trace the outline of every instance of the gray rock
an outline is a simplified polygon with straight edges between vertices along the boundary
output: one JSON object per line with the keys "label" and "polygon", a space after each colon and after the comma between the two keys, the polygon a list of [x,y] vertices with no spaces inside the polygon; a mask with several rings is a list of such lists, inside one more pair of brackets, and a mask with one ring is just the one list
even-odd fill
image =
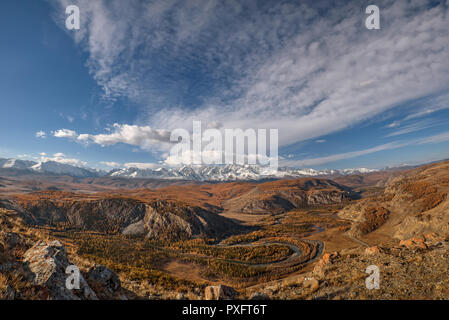
{"label": "gray rock", "polygon": [[94,291],[89,286],[80,273],[80,290],[71,290],[66,288],[66,280],[69,275],[65,273],[67,268],[70,265],[65,248],[59,241],[47,242],[43,241],[39,241],[24,254],[24,261],[29,269],[31,277],[31,281],[36,285],[46,287],[49,291],[49,298],[53,300],[79,300],[81,299],[94,300],[98,299]]}
{"label": "gray rock", "polygon": [[10,250],[14,248],[22,242],[20,237],[18,234],[10,232],[0,231],[0,242],[6,250]]}
{"label": "gray rock", "polygon": [[100,296],[107,298],[121,290],[121,283],[119,278],[117,274],[105,266],[99,265],[91,268],[88,272],[86,276],[87,281],[96,291]]}
{"label": "gray rock", "polygon": [[256,292],[251,295],[250,300],[270,300],[270,298],[266,293],[260,292]]}
{"label": "gray rock", "polygon": [[219,285],[217,286],[209,286],[205,288],[205,299],[208,300],[230,300],[235,299],[238,295],[237,291],[233,288],[225,285]]}

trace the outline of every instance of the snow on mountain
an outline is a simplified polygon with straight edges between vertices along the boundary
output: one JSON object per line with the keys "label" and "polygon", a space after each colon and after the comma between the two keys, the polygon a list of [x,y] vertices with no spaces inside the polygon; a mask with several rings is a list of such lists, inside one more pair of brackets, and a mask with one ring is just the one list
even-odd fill
{"label": "snow on mountain", "polygon": [[75,166],[55,161],[47,161],[38,163],[31,161],[15,159],[0,159],[0,168],[10,169],[29,170],[44,174],[65,175],[77,177],[98,177],[105,176],[129,178],[177,179],[197,181],[235,181],[290,178],[323,176],[334,175],[362,174],[377,171],[373,169],[361,168],[337,170],[317,170],[308,168],[304,169],[299,169],[287,167],[281,167],[276,170],[270,168],[253,165],[187,165],[175,168],[164,167],[154,168],[145,168],[129,167],[120,169],[116,169],[106,172],[102,170]]}
{"label": "snow on mountain", "polygon": [[34,165],[29,168],[30,169],[37,172],[42,173],[61,175],[66,175],[78,177],[88,177],[97,176],[94,170],[87,169],[66,164],[54,161],[48,161],[44,162],[41,162]]}
{"label": "snow on mountain", "polygon": [[23,170],[27,169],[32,166],[36,164],[36,162],[26,160],[12,159],[0,159],[0,168],[11,169],[16,169]]}
{"label": "snow on mountain", "polygon": [[344,175],[351,174],[355,174],[376,172],[378,170],[373,169],[363,168],[358,168],[354,169],[345,169],[338,171],[342,174],[346,174]]}
{"label": "snow on mountain", "polygon": [[235,165],[213,166],[199,166],[191,165],[178,168],[139,169],[134,167],[121,169],[117,169],[109,173],[110,176],[132,178],[147,178],[170,179],[179,179],[201,181],[224,181],[247,180],[253,180],[302,177],[309,177],[340,174],[343,175],[361,173],[367,173],[376,171],[377,170],[363,168],[357,169],[331,170],[299,169],[282,167],[277,170],[253,165]]}

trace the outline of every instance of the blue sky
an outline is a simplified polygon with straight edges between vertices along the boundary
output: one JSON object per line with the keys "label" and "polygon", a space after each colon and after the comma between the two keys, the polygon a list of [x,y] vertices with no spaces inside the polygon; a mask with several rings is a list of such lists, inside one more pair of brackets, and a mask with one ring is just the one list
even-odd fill
{"label": "blue sky", "polygon": [[[79,165],[106,168],[134,163],[165,163],[168,151],[167,136],[175,128],[191,129],[193,120],[201,120],[205,126],[224,128],[279,128],[281,164],[317,168],[381,167],[406,163],[415,164],[449,157],[449,1],[375,1],[380,8],[381,30],[368,30],[364,27],[365,9],[373,1],[230,1],[207,0],[121,1],[53,0],[47,1],[5,0],[0,2],[0,157],[17,157],[35,160],[54,160]],[[81,15],[81,29],[69,31],[65,27],[65,6],[78,4]]]}

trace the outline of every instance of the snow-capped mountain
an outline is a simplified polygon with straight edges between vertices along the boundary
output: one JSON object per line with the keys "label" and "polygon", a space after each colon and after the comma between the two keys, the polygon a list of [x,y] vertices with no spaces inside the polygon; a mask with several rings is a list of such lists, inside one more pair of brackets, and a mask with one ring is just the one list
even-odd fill
{"label": "snow-capped mountain", "polygon": [[66,175],[78,177],[90,177],[97,176],[94,170],[82,168],[54,161],[47,161],[45,162],[41,162],[34,165],[29,168],[34,171],[42,173],[47,173],[59,175]]}
{"label": "snow-capped mountain", "polygon": [[21,170],[27,169],[36,164],[37,163],[33,161],[14,159],[0,159],[0,168],[18,169]]}
{"label": "snow-capped mountain", "polygon": [[236,181],[289,178],[322,176],[331,175],[342,175],[368,173],[373,172],[378,170],[364,168],[335,170],[298,169],[287,167],[281,167],[276,170],[255,165],[187,165],[176,168],[165,167],[141,169],[141,168],[132,167],[117,169],[107,172],[102,170],[76,166],[54,161],[35,162],[31,161],[15,159],[0,159],[0,168],[9,169],[27,170],[33,172],[56,175],[65,175],[84,178],[87,177],[99,177],[104,176],[128,178],[176,179],[181,180],[204,181]]}
{"label": "snow-capped mountain", "polygon": [[367,173],[376,172],[377,170],[365,168],[355,168],[357,169],[351,168],[353,169],[345,169],[339,170],[339,173],[342,174],[346,175],[351,174],[360,174]]}
{"label": "snow-capped mountain", "polygon": [[283,178],[305,177],[331,175],[341,174],[342,175],[373,172],[377,170],[364,168],[356,169],[332,170],[298,169],[285,167],[280,167],[277,171],[269,168],[251,165],[235,165],[213,166],[199,166],[191,165],[178,168],[139,169],[134,167],[114,170],[109,173],[109,176],[117,177],[136,178],[179,179],[201,181],[225,181],[270,179]]}
{"label": "snow-capped mountain", "polygon": [[15,159],[11,158],[12,159],[0,159],[0,168],[5,169],[10,169],[23,170],[45,174],[63,175],[67,175],[77,177],[96,177],[101,176],[106,174],[106,172],[96,169],[84,168],[62,163],[61,162],[51,161],[37,162],[26,160]]}

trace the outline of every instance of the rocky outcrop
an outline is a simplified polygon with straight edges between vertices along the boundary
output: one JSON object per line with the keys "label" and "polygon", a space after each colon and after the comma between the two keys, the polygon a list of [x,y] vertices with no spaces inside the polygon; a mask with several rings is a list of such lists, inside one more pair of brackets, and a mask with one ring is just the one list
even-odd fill
{"label": "rocky outcrop", "polygon": [[1,246],[3,250],[10,250],[23,243],[23,242],[19,235],[15,233],[2,231],[0,229],[0,246]]}
{"label": "rocky outcrop", "polygon": [[126,235],[144,235],[149,239],[163,239],[172,240],[187,239],[198,236],[206,236],[210,238],[219,238],[232,232],[236,232],[243,228],[230,220],[209,212],[201,208],[187,205],[179,202],[161,201],[153,201],[147,205],[147,209],[145,215],[142,220],[125,228],[122,233]]}
{"label": "rocky outcrop", "polygon": [[27,263],[31,276],[31,281],[36,285],[44,287],[48,290],[48,298],[54,300],[78,300],[83,299],[94,300],[98,299],[97,296],[80,274],[80,290],[72,290],[67,288],[66,283],[68,276],[66,273],[67,267],[71,265],[68,260],[66,251],[62,244],[58,241],[49,242],[39,241],[24,254],[24,262]]}
{"label": "rocky outcrop", "polygon": [[110,299],[126,299],[118,275],[106,267],[101,265],[97,265],[89,269],[88,273],[79,272],[79,288],[70,288],[69,284],[74,284],[71,280],[72,270],[79,270],[77,267],[70,263],[64,246],[58,241],[47,242],[43,241],[39,241],[26,251],[23,257],[23,266],[27,271],[29,275],[29,281],[35,285],[41,287],[41,292],[46,292],[46,298],[53,300],[87,300]]}
{"label": "rocky outcrop", "polygon": [[205,300],[230,300],[235,299],[238,295],[237,291],[233,288],[225,285],[219,285],[215,286],[209,286],[205,288]]}
{"label": "rocky outcrop", "polygon": [[374,246],[366,248],[364,253],[367,255],[374,255],[378,254],[383,250],[377,246]]}
{"label": "rocky outcrop", "polygon": [[40,198],[38,194],[36,199],[19,201],[25,220],[31,224],[59,226],[74,228],[78,230],[85,230],[109,233],[120,233],[133,236],[144,236],[149,239],[170,240],[188,239],[193,237],[206,236],[210,238],[217,238],[237,232],[243,228],[238,225],[231,220],[220,216],[197,206],[192,206],[180,201],[154,200],[146,202],[130,198],[83,199],[77,200],[80,196],[73,194],[61,195],[62,199]]}
{"label": "rocky outcrop", "polygon": [[449,195],[449,160],[405,172],[401,175],[393,178],[388,183],[383,194],[361,200],[346,207],[338,213],[339,217],[353,222],[350,232],[353,236],[359,236],[369,233],[388,235],[401,240],[406,240],[424,234],[432,232],[443,234],[449,234]]}
{"label": "rocky outcrop", "polygon": [[20,201],[20,208],[24,215],[25,221],[30,224],[45,225],[62,225],[72,227],[81,230],[93,230],[103,232],[112,232],[120,230],[138,221],[144,217],[146,210],[146,206],[143,202],[132,199],[117,198],[97,199],[86,199],[76,200],[76,194],[69,197],[61,199],[53,198],[43,198],[31,201]]}
{"label": "rocky outcrop", "polygon": [[119,278],[116,273],[111,270],[105,266],[100,265],[92,267],[87,273],[86,276],[86,280],[91,287],[92,287],[99,297],[101,299],[109,299],[117,296],[117,294],[120,294],[121,288],[121,283]]}
{"label": "rocky outcrop", "polygon": [[251,295],[250,300],[270,300],[270,298],[268,294],[261,292],[256,292]]}
{"label": "rocky outcrop", "polygon": [[300,208],[341,203],[347,201],[357,198],[357,194],[353,193],[350,188],[340,185],[330,180],[324,179],[298,179],[296,180],[287,180],[265,183],[238,197],[228,200],[226,206],[230,210],[250,214],[255,214],[271,212],[272,213],[282,213],[296,208]]}
{"label": "rocky outcrop", "polygon": [[320,286],[318,280],[312,277],[309,277],[305,279],[303,283],[304,288],[308,289],[312,292],[314,292],[318,290]]}

